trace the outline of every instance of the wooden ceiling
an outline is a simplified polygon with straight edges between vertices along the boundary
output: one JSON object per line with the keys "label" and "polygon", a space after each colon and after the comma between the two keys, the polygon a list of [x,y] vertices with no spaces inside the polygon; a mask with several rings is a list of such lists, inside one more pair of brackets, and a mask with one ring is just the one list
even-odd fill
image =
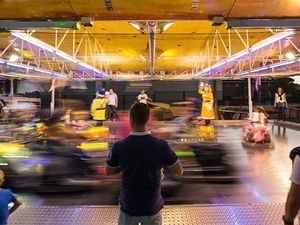
{"label": "wooden ceiling", "polygon": [[[191,70],[195,68],[197,63],[201,60],[199,55],[204,55],[205,49],[208,42],[212,45],[214,36],[216,31],[220,32],[224,42],[228,45],[228,32],[224,25],[217,27],[212,27],[210,21],[176,21],[169,29],[162,33],[157,33],[156,42],[156,59],[155,68],[157,71],[164,70],[168,71],[177,70]],[[111,70],[130,71],[149,70],[149,56],[148,33],[143,34],[132,26],[126,21],[96,21],[93,27],[83,27],[75,33],[78,35],[75,42],[79,43],[80,38],[85,30],[88,30],[96,39],[101,46],[103,51],[103,60],[105,60]],[[251,30],[249,37],[249,44],[251,45],[271,35],[268,30]],[[32,35],[49,44],[54,45],[55,36],[53,31],[37,31]],[[62,50],[72,55],[72,43],[73,37],[71,31],[66,37],[60,48]],[[237,52],[244,48],[242,43],[236,33],[231,33],[232,51]],[[226,50],[222,46],[220,38],[219,41],[219,58],[227,58]],[[78,58],[84,60],[85,54],[84,43],[79,50]],[[239,30],[240,34],[245,38],[245,30]],[[203,60],[209,59],[209,54],[212,55],[212,49]],[[59,37],[63,36],[64,31],[59,31]],[[88,62],[92,63],[92,58],[88,58]],[[214,55],[216,54],[216,50],[214,50]]]}
{"label": "wooden ceiling", "polygon": [[[112,11],[108,10],[104,0],[21,0],[2,0],[0,3],[0,19],[67,19],[78,19],[83,16],[89,16],[96,20],[188,20],[207,20],[216,15],[224,16],[226,18],[286,18],[299,17],[300,7],[300,1],[298,0],[206,0],[111,0],[112,7]],[[193,2],[199,2],[197,7],[192,8]]]}

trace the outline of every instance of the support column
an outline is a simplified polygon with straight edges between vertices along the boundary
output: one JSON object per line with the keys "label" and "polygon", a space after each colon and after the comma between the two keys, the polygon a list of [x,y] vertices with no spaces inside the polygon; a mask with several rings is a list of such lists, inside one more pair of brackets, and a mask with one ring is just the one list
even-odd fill
{"label": "support column", "polygon": [[221,104],[222,107],[223,103],[223,81],[221,80],[216,80],[215,83],[214,94],[215,98],[214,96],[215,102],[214,107],[216,118],[217,119],[221,118],[220,117],[220,114],[218,108]]}
{"label": "support column", "polygon": [[155,63],[156,57],[155,59],[156,42],[156,31],[157,23],[155,22],[148,22],[148,36],[149,42],[148,40],[149,48],[149,54],[150,72],[152,76],[155,72]]}
{"label": "support column", "polygon": [[55,106],[55,79],[52,80],[51,91],[51,99],[50,108],[51,118],[54,114]]}
{"label": "support column", "polygon": [[251,79],[252,78],[248,77],[248,99],[249,113],[249,117],[252,113],[253,109],[252,97],[251,88]]}
{"label": "support column", "polygon": [[14,95],[14,80],[12,77],[10,80],[10,97],[13,97]]}

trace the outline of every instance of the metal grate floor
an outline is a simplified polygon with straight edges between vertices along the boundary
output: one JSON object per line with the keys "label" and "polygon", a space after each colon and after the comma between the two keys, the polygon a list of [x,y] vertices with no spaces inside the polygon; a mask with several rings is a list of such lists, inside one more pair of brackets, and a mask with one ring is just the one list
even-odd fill
{"label": "metal grate floor", "polygon": [[[270,204],[259,204],[237,205],[182,205],[166,206],[163,210],[163,225],[197,225],[201,224],[230,225],[269,225],[283,224],[281,218],[284,211],[284,203],[272,203]],[[23,207],[14,213],[9,220],[9,224],[24,225],[61,225],[65,224],[88,225],[113,225],[117,224],[118,212],[118,206],[87,206],[81,207],[59,206],[42,206],[38,207],[34,207]]]}

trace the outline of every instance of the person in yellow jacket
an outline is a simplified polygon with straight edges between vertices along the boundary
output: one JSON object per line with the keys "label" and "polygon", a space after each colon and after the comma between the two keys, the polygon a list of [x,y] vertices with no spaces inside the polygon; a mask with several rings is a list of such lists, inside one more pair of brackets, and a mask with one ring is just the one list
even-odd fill
{"label": "person in yellow jacket", "polygon": [[97,121],[97,126],[102,126],[104,121],[107,119],[106,116],[107,113],[106,112],[107,108],[108,100],[105,96],[106,95],[98,95],[98,97],[93,100],[91,107],[91,114],[93,118],[93,120]]}
{"label": "person in yellow jacket", "polygon": [[199,87],[198,93],[202,95],[202,101],[201,118],[204,119],[206,121],[206,125],[210,125],[210,120],[215,119],[213,103],[214,105],[214,99],[213,95],[212,90],[209,84],[205,84],[203,87],[203,85]]}

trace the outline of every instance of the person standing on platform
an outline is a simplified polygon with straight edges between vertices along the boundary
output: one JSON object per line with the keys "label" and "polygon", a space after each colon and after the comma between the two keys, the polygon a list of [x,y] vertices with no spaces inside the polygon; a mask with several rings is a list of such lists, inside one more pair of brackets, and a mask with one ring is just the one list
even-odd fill
{"label": "person standing on platform", "polygon": [[295,217],[297,216],[300,208],[300,147],[296,147],[291,151],[290,156],[293,162],[292,173],[290,178],[291,182],[291,186],[288,195],[287,200],[285,204],[285,213],[282,218],[284,222],[285,225],[293,225]]}
{"label": "person standing on platform", "polygon": [[145,94],[145,90],[141,90],[141,92],[138,96],[138,101],[141,103],[147,104],[147,100],[149,99],[146,93]]}
{"label": "person standing on platform", "polygon": [[91,114],[93,118],[93,120],[97,121],[96,125],[98,126],[102,126],[104,121],[107,119],[106,116],[106,112],[107,108],[108,100],[105,95],[105,90],[101,91],[99,91],[98,96],[93,101],[91,107]]}
{"label": "person standing on platform", "polygon": [[133,225],[141,224],[162,225],[162,216],[163,200],[161,194],[161,181],[163,177],[162,168],[165,167],[172,173],[181,176],[183,171],[181,163],[166,141],[155,137],[147,130],[146,125],[149,119],[150,111],[148,105],[141,103],[135,103],[130,110],[130,124],[132,131],[128,137],[115,143],[112,148],[106,161],[106,175],[114,175],[122,172],[122,181],[121,192],[119,198],[120,204],[119,225]]}
{"label": "person standing on platform", "polygon": [[108,95],[108,101],[109,99],[108,106],[108,120],[114,120],[116,116],[116,109],[118,106],[118,99],[117,94],[112,90],[114,89],[110,89]]}
{"label": "person standing on platform", "polygon": [[209,84],[204,84],[206,85],[202,88],[199,88],[198,92],[202,95],[202,103],[201,114],[201,118],[205,120],[205,125],[210,125],[210,121],[215,118],[214,111],[214,106],[213,108],[214,103],[214,99],[212,91],[212,89]]}
{"label": "person standing on platform", "polygon": [[[10,214],[12,214],[15,210],[21,206],[21,201],[16,198],[12,192],[8,189],[4,189],[0,188],[0,224],[3,225],[7,225],[7,220]],[[5,180],[4,178],[5,176],[4,172],[1,169],[0,171],[0,187],[2,186]],[[11,203],[15,204],[9,209],[8,205]]]}
{"label": "person standing on platform", "polygon": [[281,87],[279,87],[277,91],[277,93],[275,93],[274,107],[277,113],[277,119],[280,120],[285,120],[285,111],[287,107],[287,102],[286,95]]}

